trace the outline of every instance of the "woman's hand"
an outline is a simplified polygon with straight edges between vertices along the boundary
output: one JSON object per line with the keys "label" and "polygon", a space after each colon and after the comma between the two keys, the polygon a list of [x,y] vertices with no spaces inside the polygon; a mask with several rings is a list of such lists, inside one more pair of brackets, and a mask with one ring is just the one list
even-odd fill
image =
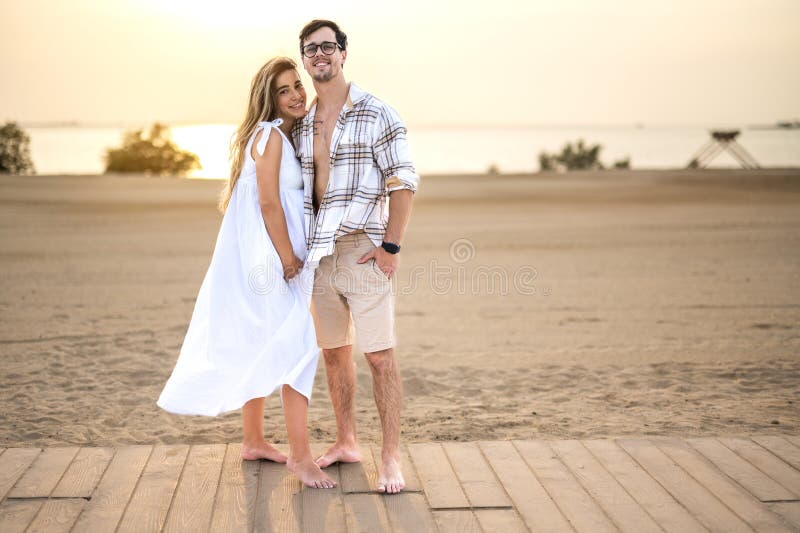
{"label": "woman's hand", "polygon": [[289,262],[282,262],[284,277],[285,281],[288,281],[298,275],[303,266],[303,261],[298,258],[299,257],[293,255]]}

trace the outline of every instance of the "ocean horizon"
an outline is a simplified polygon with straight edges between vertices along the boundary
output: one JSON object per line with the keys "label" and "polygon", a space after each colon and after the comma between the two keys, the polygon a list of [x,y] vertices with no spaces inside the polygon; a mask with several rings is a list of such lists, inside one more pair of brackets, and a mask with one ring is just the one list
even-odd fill
{"label": "ocean horizon", "polygon": [[[724,127],[694,125],[550,126],[453,126],[409,125],[408,139],[417,170],[421,174],[484,173],[492,169],[500,173],[526,173],[539,171],[538,157],[540,152],[559,152],[564,144],[582,139],[586,144],[601,144],[600,159],[607,168],[616,161],[629,158],[632,169],[667,169],[684,168],[700,148],[709,141],[711,129],[741,129],[737,142],[754,157],[761,167],[770,168],[800,167],[800,130],[771,128],[766,126]],[[132,125],[77,125],[73,123],[22,125],[31,137],[31,153],[37,174],[101,174],[104,170],[103,154],[107,148],[120,146],[124,132],[138,128]],[[180,148],[196,153],[203,167],[188,177],[206,179],[225,179],[229,172],[228,148],[231,136],[237,127],[233,124],[177,124],[171,126],[172,138]],[[737,161],[724,151],[709,165],[714,168],[739,168]]]}

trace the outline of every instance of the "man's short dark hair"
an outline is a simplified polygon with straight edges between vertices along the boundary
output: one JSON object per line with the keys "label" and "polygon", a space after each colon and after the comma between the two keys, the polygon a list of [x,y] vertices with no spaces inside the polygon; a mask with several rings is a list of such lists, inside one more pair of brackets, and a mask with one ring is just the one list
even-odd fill
{"label": "man's short dark hair", "polygon": [[299,35],[301,54],[302,54],[303,43],[308,37],[308,36],[321,28],[327,27],[334,31],[337,43],[343,51],[347,49],[347,36],[339,27],[335,22],[329,20],[319,19],[315,19],[304,26]]}

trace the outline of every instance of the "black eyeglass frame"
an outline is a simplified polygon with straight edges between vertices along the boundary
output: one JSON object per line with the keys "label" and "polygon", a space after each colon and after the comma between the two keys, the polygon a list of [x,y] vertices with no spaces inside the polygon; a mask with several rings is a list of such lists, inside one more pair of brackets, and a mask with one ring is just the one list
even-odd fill
{"label": "black eyeglass frame", "polygon": [[[307,58],[312,58],[317,54],[317,50],[321,49],[324,55],[331,55],[335,53],[337,49],[344,50],[337,42],[326,41],[319,44],[311,43],[306,45],[301,48],[302,55]],[[330,52],[325,52],[325,47],[332,45],[333,47]]]}

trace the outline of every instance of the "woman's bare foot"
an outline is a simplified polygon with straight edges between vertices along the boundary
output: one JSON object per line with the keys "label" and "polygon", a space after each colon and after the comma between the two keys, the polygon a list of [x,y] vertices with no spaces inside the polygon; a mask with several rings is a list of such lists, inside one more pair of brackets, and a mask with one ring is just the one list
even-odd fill
{"label": "woman's bare foot", "polygon": [[356,462],[360,462],[362,459],[361,453],[356,443],[351,444],[336,444],[316,460],[316,464],[321,468],[325,468],[337,462],[351,463]]}
{"label": "woman's bare foot", "polygon": [[265,441],[253,443],[243,443],[241,453],[242,459],[247,460],[259,460],[263,459],[273,461],[277,463],[286,463],[288,459],[286,455],[281,452],[276,448]]}
{"label": "woman's bare foot", "polygon": [[377,491],[381,493],[394,494],[401,492],[405,486],[405,482],[402,474],[400,454],[396,453],[383,456],[382,462],[377,483]]}
{"label": "woman's bare foot", "polygon": [[287,462],[287,468],[293,473],[308,487],[325,489],[330,488],[335,488],[338,484],[323,472],[310,456],[306,459],[301,461],[297,461],[290,457]]}

